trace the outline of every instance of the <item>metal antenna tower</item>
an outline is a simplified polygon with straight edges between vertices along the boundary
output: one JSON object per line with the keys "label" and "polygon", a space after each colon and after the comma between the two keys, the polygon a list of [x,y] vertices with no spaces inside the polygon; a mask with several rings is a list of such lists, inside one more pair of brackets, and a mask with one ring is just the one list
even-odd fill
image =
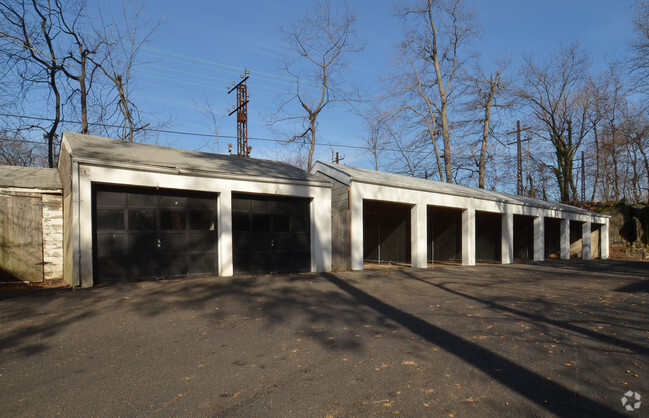
{"label": "metal antenna tower", "polygon": [[517,195],[524,195],[523,174],[522,147],[522,141],[530,141],[532,138],[521,139],[521,133],[532,128],[529,127],[521,128],[520,123],[520,119],[517,122],[516,130],[506,133],[509,134],[517,133],[517,138],[516,142],[507,143],[507,145],[511,145],[516,144],[517,146]]}
{"label": "metal antenna tower", "polygon": [[237,84],[232,81],[232,86],[228,91],[228,95],[235,90],[237,91],[237,99],[236,108],[234,107],[228,115],[229,117],[236,112],[237,114],[237,156],[249,157],[252,147],[248,145],[247,112],[247,105],[249,101],[249,95],[247,92],[247,81],[249,77],[249,71],[244,69],[244,74],[241,75],[242,80]]}

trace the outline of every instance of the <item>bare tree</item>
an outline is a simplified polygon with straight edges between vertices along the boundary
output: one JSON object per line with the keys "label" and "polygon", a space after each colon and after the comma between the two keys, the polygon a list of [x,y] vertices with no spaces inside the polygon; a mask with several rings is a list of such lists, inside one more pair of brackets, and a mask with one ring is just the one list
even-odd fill
{"label": "bare tree", "polygon": [[161,23],[140,22],[143,11],[142,6],[132,4],[130,8],[123,4],[121,19],[105,20],[102,14],[100,27],[96,28],[97,35],[101,40],[102,49],[99,59],[93,59],[93,61],[109,81],[112,100],[104,104],[102,116],[103,125],[107,127],[118,126],[115,136],[123,140],[132,141],[151,124],[142,119],[139,109],[132,100],[133,84],[133,68],[140,63],[139,54],[142,48],[151,40]]}
{"label": "bare tree", "polygon": [[524,86],[517,92],[529,107],[539,124],[539,135],[551,143],[554,148],[555,164],[552,168],[556,178],[562,202],[567,202],[578,193],[573,176],[573,160],[583,140],[591,129],[588,119],[590,108],[590,98],[582,93],[589,63],[588,58],[576,45],[566,47],[562,47],[549,63],[538,64],[528,57],[523,70]]}
{"label": "bare tree", "polygon": [[468,76],[468,88],[466,93],[471,99],[467,104],[467,110],[472,111],[479,111],[482,117],[478,117],[478,121],[481,126],[481,136],[479,157],[476,157],[472,149],[473,160],[478,170],[479,181],[478,182],[479,188],[485,189],[486,179],[486,167],[489,139],[492,135],[493,121],[493,113],[494,109],[510,108],[513,104],[513,98],[509,93],[510,85],[509,81],[505,79],[504,74],[508,63],[502,62],[498,63],[494,71],[487,75],[482,68],[476,68],[473,72],[473,74]]}
{"label": "bare tree", "polygon": [[220,153],[219,135],[220,127],[223,117],[217,118],[217,114],[211,105],[208,99],[205,97],[202,103],[199,103],[193,100],[194,105],[201,114],[208,118],[210,122],[208,127],[213,130],[214,136],[211,145],[207,142],[202,146],[204,147],[209,146],[212,152]]}
{"label": "bare tree", "polygon": [[382,111],[375,106],[366,113],[360,115],[364,121],[366,132],[365,142],[372,155],[373,168],[378,172],[380,165],[380,160],[385,148],[389,143],[388,123],[390,123],[389,112]]}
{"label": "bare tree", "polygon": [[115,20],[107,25],[101,9],[97,9],[98,16],[89,16],[86,0],[0,0],[0,67],[5,70],[2,88],[3,96],[18,98],[11,106],[17,115],[27,114],[27,118],[15,119],[15,131],[23,134],[38,128],[43,131],[48,150],[47,166],[54,166],[58,149],[60,135],[59,130],[63,128],[89,133],[93,126],[101,126],[108,134],[114,125],[120,124],[125,128],[121,137],[131,139],[147,125],[140,120],[139,113],[131,97],[131,71],[140,47],[150,38],[157,26],[140,25],[137,20],[140,9],[133,11],[123,9],[123,23]]}
{"label": "bare tree", "polygon": [[21,128],[25,130],[36,128],[42,129],[47,142],[48,152],[48,167],[54,167],[54,158],[56,151],[57,132],[63,116],[62,111],[63,103],[59,77],[64,63],[58,53],[56,39],[60,33],[60,29],[57,25],[56,9],[51,7],[50,3],[40,2],[36,0],[18,2],[1,0],[0,5],[0,37],[5,39],[3,55],[12,63],[16,75],[21,81],[19,89],[24,90],[35,84],[47,85],[48,95],[45,100],[53,107],[52,123],[47,127],[32,125]]}
{"label": "bare tree", "polygon": [[90,24],[84,15],[86,4],[86,0],[74,0],[64,3],[60,0],[54,0],[52,6],[55,12],[57,23],[63,35],[67,36],[71,41],[67,54],[63,58],[61,70],[69,80],[75,83],[72,94],[79,93],[79,107],[81,118],[81,133],[85,134],[89,133],[88,107],[89,91],[91,87],[94,73],[97,67],[92,58],[97,52],[101,43],[93,35]]}
{"label": "bare tree", "polygon": [[331,3],[316,3],[313,9],[301,18],[286,26],[282,26],[280,30],[284,37],[285,44],[289,51],[284,60],[284,69],[296,80],[295,91],[288,100],[281,104],[271,124],[289,121],[296,121],[300,123],[300,131],[291,136],[292,140],[300,139],[308,141],[309,147],[307,162],[307,170],[313,166],[313,157],[317,139],[318,118],[324,109],[336,103],[358,100],[360,95],[357,91],[344,84],[343,71],[346,65],[346,55],[357,52],[362,48],[356,39],[354,29],[356,18],[353,12],[347,8],[338,14],[332,10]]}
{"label": "bare tree", "polygon": [[32,146],[18,133],[11,134],[4,130],[0,132],[0,165],[25,166],[29,166],[42,165],[44,159],[42,153],[40,153],[38,149]]}
{"label": "bare tree", "polygon": [[[405,143],[411,148],[419,148],[431,146],[435,164],[435,168],[431,170],[431,174],[436,171],[440,181],[444,181],[444,166],[438,142],[441,137],[441,132],[439,120],[439,112],[434,100],[434,92],[430,92],[434,86],[426,82],[425,76],[417,66],[416,58],[411,55],[406,42],[399,48],[399,54],[396,59],[399,67],[410,69],[390,78],[389,82],[391,85],[386,95],[386,102],[391,97],[398,97],[399,101],[393,107],[391,119],[391,132],[396,145],[400,147]],[[396,156],[397,160],[402,159],[406,167],[413,167],[408,153],[398,153]],[[399,138],[402,134],[406,138]],[[422,160],[421,165],[425,164]]]}
{"label": "bare tree", "polygon": [[649,1],[645,0],[638,0],[636,6],[635,15],[632,22],[635,36],[631,46],[631,51],[630,70],[635,74],[638,84],[645,89],[649,86]]}
{"label": "bare tree", "polygon": [[[467,57],[463,53],[463,48],[475,35],[473,14],[463,0],[427,0],[418,2],[414,5],[407,5],[401,8],[401,15],[411,24],[401,45],[401,53],[410,59],[401,59],[408,65],[402,69],[407,77],[411,79],[410,83],[415,93],[423,101],[426,120],[429,125],[429,131],[434,132],[438,121],[443,142],[444,177],[446,182],[453,182],[453,174],[451,152],[451,124],[449,120],[449,110],[452,106],[454,89],[460,72]],[[430,116],[435,112],[435,117]]]}

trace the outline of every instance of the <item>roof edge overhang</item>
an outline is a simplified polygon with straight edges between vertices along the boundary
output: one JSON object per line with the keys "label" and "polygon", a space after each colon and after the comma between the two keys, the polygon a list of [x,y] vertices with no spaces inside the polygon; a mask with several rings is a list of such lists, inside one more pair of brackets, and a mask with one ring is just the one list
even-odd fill
{"label": "roof edge overhang", "polygon": [[311,172],[319,171],[340,181],[346,183],[349,187],[353,182],[358,183],[387,187],[392,187],[421,192],[430,193],[435,193],[465,198],[494,202],[503,204],[516,205],[523,207],[538,208],[549,210],[553,210],[580,215],[586,215],[595,217],[610,218],[610,215],[590,211],[582,209],[556,205],[550,202],[538,200],[544,205],[535,205],[523,202],[512,201],[505,198],[472,196],[467,193],[462,193],[451,191],[438,191],[424,188],[392,183],[383,181],[366,179],[359,179],[348,173],[331,165],[317,161]]}
{"label": "roof edge overhang", "polygon": [[108,168],[124,169],[134,171],[150,172],[162,174],[172,174],[208,178],[271,183],[297,185],[313,187],[332,188],[332,184],[324,180],[303,180],[277,177],[257,176],[224,173],[201,170],[194,170],[185,168],[150,164],[142,164],[110,161],[81,157],[76,157],[71,153],[72,160],[78,164],[82,164]]}
{"label": "roof edge overhang", "polygon": [[534,205],[522,202],[515,202],[504,199],[500,199],[493,197],[477,197],[455,192],[444,192],[415,187],[404,185],[396,185],[389,183],[364,179],[356,179],[352,177],[350,180],[350,184],[352,182],[391,187],[396,187],[409,190],[422,192],[442,194],[472,199],[477,200],[481,200],[524,207],[538,208],[558,211],[582,215],[587,215],[597,217],[609,218],[612,216],[577,208],[573,209],[567,207],[557,206],[550,202],[544,201],[540,201],[549,206]]}
{"label": "roof edge overhang", "polygon": [[351,175],[345,172],[327,164],[317,161],[315,165],[311,168],[311,173],[314,174],[319,171],[323,174],[336,180],[346,184],[349,186],[354,179]]}

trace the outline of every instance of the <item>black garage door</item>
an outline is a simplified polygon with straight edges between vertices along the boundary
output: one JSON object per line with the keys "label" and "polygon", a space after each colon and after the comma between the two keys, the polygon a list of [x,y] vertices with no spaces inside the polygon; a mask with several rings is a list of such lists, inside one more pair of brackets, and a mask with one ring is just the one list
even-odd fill
{"label": "black garage door", "polygon": [[214,275],[217,271],[216,194],[137,188],[119,188],[104,186],[96,186],[93,191],[93,222],[94,274],[95,284],[200,275]]}
{"label": "black garage door", "polygon": [[232,194],[233,238],[233,268],[236,273],[311,272],[310,229],[310,199],[242,194]]}

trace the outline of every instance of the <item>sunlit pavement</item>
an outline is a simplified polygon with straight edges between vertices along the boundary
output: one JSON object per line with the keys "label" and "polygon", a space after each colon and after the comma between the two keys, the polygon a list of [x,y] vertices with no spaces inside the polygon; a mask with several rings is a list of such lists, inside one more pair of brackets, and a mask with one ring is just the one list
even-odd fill
{"label": "sunlit pavement", "polygon": [[440,416],[611,415],[626,414],[621,398],[630,390],[645,398],[636,413],[649,412],[649,263],[613,261],[572,261],[510,265],[436,266],[430,269],[386,268],[332,274],[193,279],[135,283],[79,290],[57,289],[0,291],[0,416],[90,416],[163,415],[305,416],[430,415]]}

